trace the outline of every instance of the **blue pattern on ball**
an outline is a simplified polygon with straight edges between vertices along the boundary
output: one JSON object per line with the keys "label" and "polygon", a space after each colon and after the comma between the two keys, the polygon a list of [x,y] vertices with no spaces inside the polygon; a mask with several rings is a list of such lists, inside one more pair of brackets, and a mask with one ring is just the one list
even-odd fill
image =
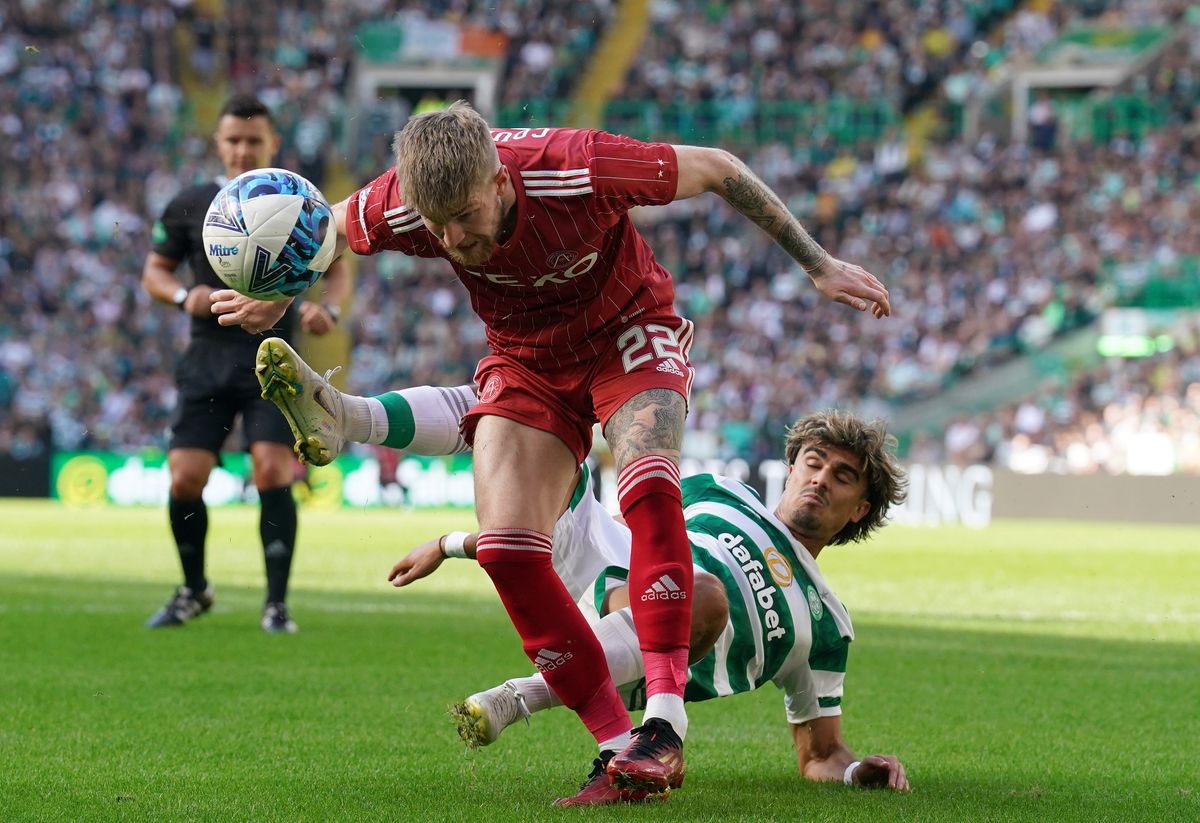
{"label": "blue pattern on ball", "polygon": [[252,296],[266,297],[277,296],[293,297],[304,293],[318,280],[322,272],[309,269],[318,254],[327,234],[332,228],[332,211],[320,191],[302,176],[281,169],[260,169],[241,174],[223,187],[214,199],[207,218],[207,224],[220,226],[242,234],[248,234],[242,211],[242,204],[251,199],[266,195],[299,195],[305,200],[289,238],[273,261],[269,252],[261,247],[247,249],[248,259],[243,268],[244,281],[238,290]]}

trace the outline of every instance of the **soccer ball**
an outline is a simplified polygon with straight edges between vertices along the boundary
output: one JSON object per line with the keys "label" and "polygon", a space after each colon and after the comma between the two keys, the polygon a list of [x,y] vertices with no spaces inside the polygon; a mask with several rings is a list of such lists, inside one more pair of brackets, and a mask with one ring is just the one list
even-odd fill
{"label": "soccer ball", "polygon": [[202,232],[206,255],[214,271],[231,288],[247,296],[262,300],[281,300],[301,294],[311,287],[332,262],[337,242],[337,234],[329,204],[319,190],[308,180],[290,171],[274,168],[265,168],[245,172],[227,183],[216,195],[206,214]]}

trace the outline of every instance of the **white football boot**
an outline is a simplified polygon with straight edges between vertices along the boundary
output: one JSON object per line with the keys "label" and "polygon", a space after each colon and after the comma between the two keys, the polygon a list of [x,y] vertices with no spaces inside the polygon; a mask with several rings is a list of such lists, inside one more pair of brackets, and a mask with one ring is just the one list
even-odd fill
{"label": "white football boot", "polygon": [[342,394],[330,384],[329,379],[338,369],[331,370],[323,377],[306,364],[295,350],[281,338],[266,338],[258,348],[255,372],[262,390],[262,397],[273,402],[284,415],[296,439],[294,450],[302,462],[317,466],[327,465],[342,452],[345,444],[345,410]]}
{"label": "white football boot", "polygon": [[509,681],[500,685],[473,695],[452,706],[450,711],[457,724],[459,736],[470,749],[488,745],[496,741],[504,729],[521,719],[527,719],[531,714],[525,703],[523,695]]}

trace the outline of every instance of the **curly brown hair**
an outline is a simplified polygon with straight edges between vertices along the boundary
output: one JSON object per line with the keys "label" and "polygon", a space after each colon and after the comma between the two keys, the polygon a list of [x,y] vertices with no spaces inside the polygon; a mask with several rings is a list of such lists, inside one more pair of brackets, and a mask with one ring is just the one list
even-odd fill
{"label": "curly brown hair", "polygon": [[885,524],[890,506],[902,503],[907,497],[908,479],[895,454],[896,439],[887,433],[885,421],[878,419],[867,422],[843,410],[825,410],[801,417],[786,431],[785,454],[789,467],[807,445],[821,444],[846,450],[862,459],[867,488],[866,497],[870,504],[869,512],[858,522],[849,521],[830,541],[830,546],[861,541]]}

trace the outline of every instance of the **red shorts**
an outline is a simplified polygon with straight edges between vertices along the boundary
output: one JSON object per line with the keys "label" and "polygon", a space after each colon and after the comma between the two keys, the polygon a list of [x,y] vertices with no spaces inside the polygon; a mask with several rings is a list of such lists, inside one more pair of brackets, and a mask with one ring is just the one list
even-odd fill
{"label": "red shorts", "polygon": [[688,400],[694,376],[688,357],[694,329],[693,323],[672,314],[650,318],[640,317],[625,327],[605,352],[591,360],[558,369],[532,368],[517,359],[499,352],[481,360],[474,378],[479,391],[479,403],[462,418],[462,432],[467,442],[473,445],[475,428],[481,416],[496,415],[554,434],[569,447],[581,463],[590,451],[593,425],[598,421],[603,425],[627,401],[640,392],[652,389],[671,389]]}

